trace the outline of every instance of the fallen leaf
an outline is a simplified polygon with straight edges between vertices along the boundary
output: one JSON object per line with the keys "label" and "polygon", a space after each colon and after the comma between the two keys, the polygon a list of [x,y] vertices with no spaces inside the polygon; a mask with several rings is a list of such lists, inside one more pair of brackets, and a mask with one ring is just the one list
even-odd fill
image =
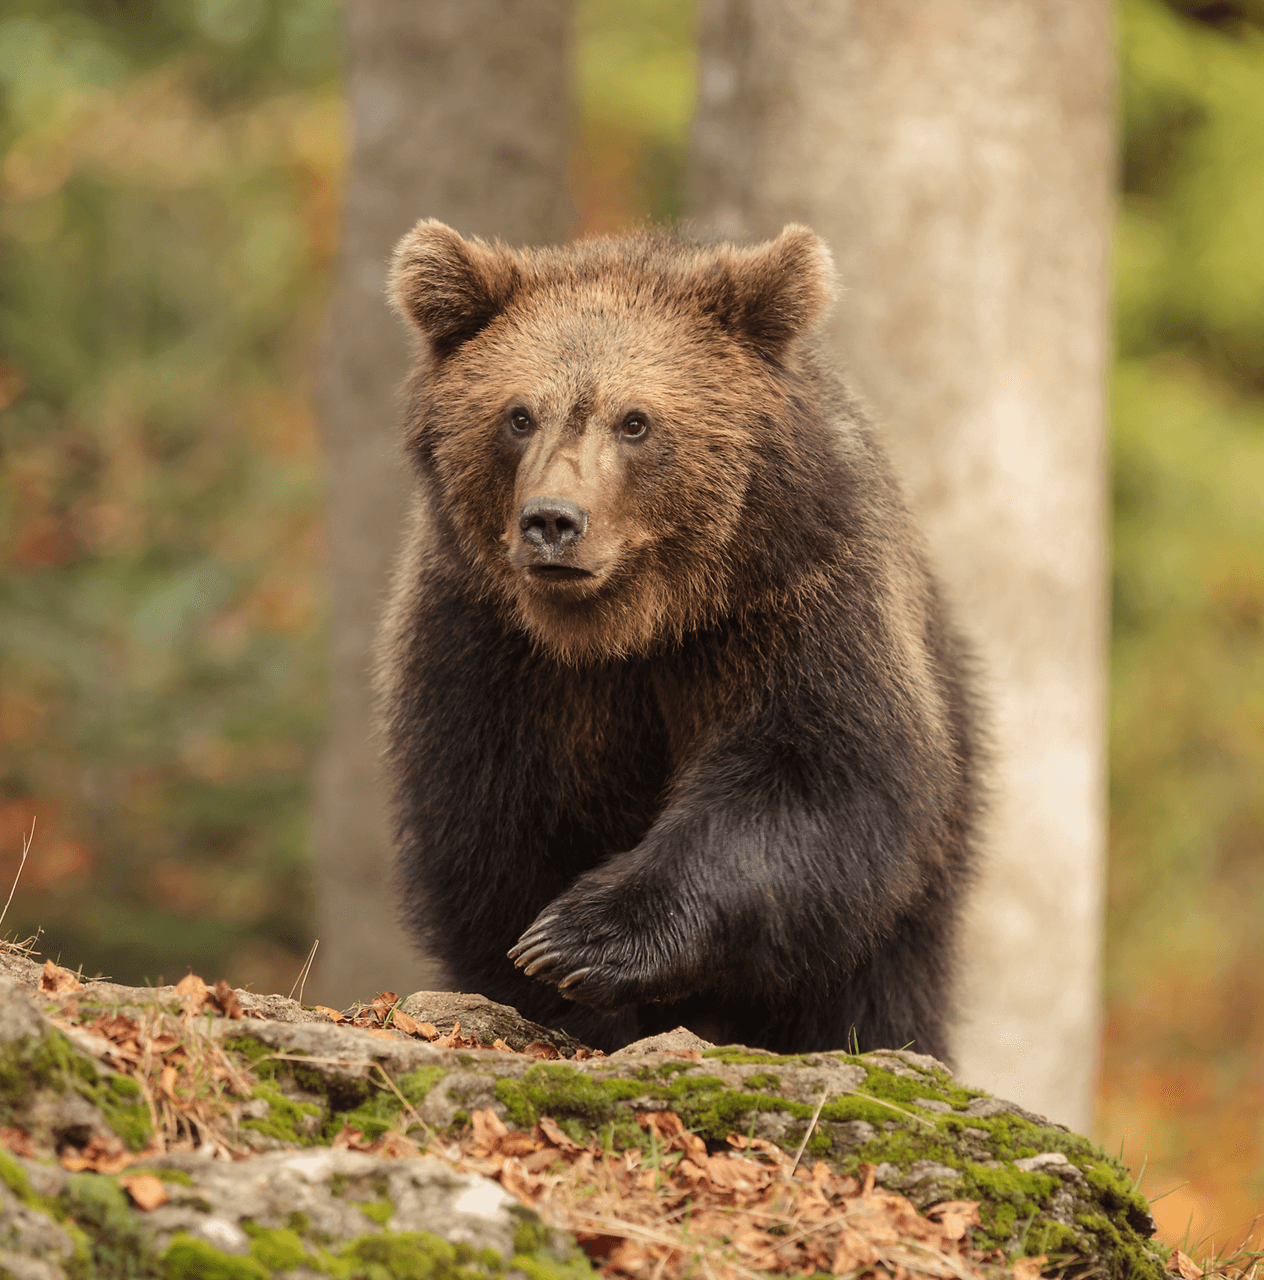
{"label": "fallen leaf", "polygon": [[575,1238],[586,1255],[591,1258],[604,1259],[617,1247],[624,1241],[624,1237],[596,1232],[580,1231],[575,1233]]}
{"label": "fallen leaf", "polygon": [[111,1134],[104,1140],[94,1136],[83,1149],[68,1148],[59,1155],[61,1165],[72,1173],[85,1171],[110,1174],[118,1173],[139,1158],[128,1151],[117,1136]]}
{"label": "fallen leaf", "polygon": [[40,990],[47,994],[62,994],[82,990],[83,986],[74,973],[55,964],[52,960],[48,958],[43,969],[40,982]]}
{"label": "fallen leaf", "polygon": [[1168,1271],[1178,1274],[1185,1280],[1197,1280],[1205,1274],[1204,1269],[1183,1251],[1176,1249],[1171,1254],[1166,1265]]}
{"label": "fallen leaf", "polygon": [[346,1021],[344,1015],[339,1011],[326,1006],[318,1005],[313,1006],[315,1011],[322,1014],[334,1022],[338,1023]]}
{"label": "fallen leaf", "polygon": [[440,1032],[437,1027],[427,1022],[422,1022],[417,1025],[417,1029],[420,1035],[432,1042],[439,1038]]}
{"label": "fallen leaf", "polygon": [[564,1132],[558,1123],[548,1116],[541,1116],[537,1126],[541,1134],[551,1145],[564,1151],[577,1153],[584,1149],[583,1144],[576,1141]]}
{"label": "fallen leaf", "polygon": [[509,1132],[503,1121],[490,1109],[474,1110],[471,1116],[475,1147],[489,1153],[494,1150],[498,1140]]}
{"label": "fallen leaf", "polygon": [[418,1035],[419,1024],[399,1008],[391,1010],[391,1020],[393,1025],[406,1034],[411,1035]]}
{"label": "fallen leaf", "polygon": [[28,1158],[34,1158],[37,1154],[28,1134],[23,1129],[12,1126],[0,1127],[0,1144],[16,1155]]}
{"label": "fallen leaf", "polygon": [[167,1202],[169,1197],[161,1180],[154,1175],[143,1174],[131,1176],[123,1176],[118,1179],[119,1184],[128,1194],[137,1207],[143,1211],[150,1211]]}
{"label": "fallen leaf", "polygon": [[[1022,1258],[1014,1262],[1010,1268],[1010,1273],[1014,1280],[1039,1280],[1042,1268],[1049,1262],[1046,1255]],[[1197,1271],[1196,1275],[1202,1275],[1201,1271]],[[1193,1280],[1192,1276],[1187,1280]]]}
{"label": "fallen leaf", "polygon": [[231,1020],[241,1020],[244,1016],[237,995],[224,978],[216,982],[213,992],[213,999],[220,1012]]}
{"label": "fallen leaf", "polygon": [[190,1016],[198,1012],[209,997],[210,990],[205,982],[197,975],[189,973],[176,984],[173,992],[181,1001],[185,1015]]}
{"label": "fallen leaf", "polygon": [[933,1205],[925,1211],[927,1217],[939,1220],[946,1238],[953,1241],[962,1239],[970,1228],[981,1225],[978,1201],[949,1201]]}
{"label": "fallen leaf", "polygon": [[516,1052],[500,1038],[495,1038],[492,1044],[492,1048],[504,1052]]}
{"label": "fallen leaf", "polygon": [[558,1059],[562,1056],[557,1049],[552,1045],[542,1041],[533,1041],[525,1046],[522,1052],[525,1056],[543,1060]]}

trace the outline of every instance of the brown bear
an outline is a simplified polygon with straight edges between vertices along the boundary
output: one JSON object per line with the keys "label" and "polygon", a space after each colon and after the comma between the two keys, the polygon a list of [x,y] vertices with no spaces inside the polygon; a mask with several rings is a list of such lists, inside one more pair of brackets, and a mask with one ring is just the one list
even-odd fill
{"label": "brown bear", "polygon": [[794,225],[759,247],[701,246],[662,232],[592,239],[563,248],[513,251],[423,220],[398,246],[391,277],[392,301],[419,335],[404,430],[418,495],[384,630],[379,685],[396,802],[400,890],[410,924],[448,969],[448,979],[607,1050],[682,1023],[711,1038],[781,1051],[910,1046],[942,1058],[958,908],[971,876],[980,756],[966,660],[882,449],[857,402],[828,370],[810,338],[835,289],[830,253],[809,230]]}

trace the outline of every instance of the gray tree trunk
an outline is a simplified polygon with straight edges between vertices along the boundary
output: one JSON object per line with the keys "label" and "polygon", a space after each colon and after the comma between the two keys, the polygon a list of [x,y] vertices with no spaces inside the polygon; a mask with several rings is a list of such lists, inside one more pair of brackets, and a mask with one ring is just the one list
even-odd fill
{"label": "gray tree trunk", "polygon": [[466,234],[500,238],[515,244],[557,242],[568,235],[571,218],[566,184],[568,0],[357,0],[347,6],[348,92],[353,139],[344,215],[343,254],[334,294],[321,398],[329,463],[329,523],[333,697],[327,743],[317,773],[314,806],[314,861],[320,949],[307,996],[338,1006],[387,987],[402,993],[426,987],[433,977],[398,925],[391,880],[390,839],[379,775],[369,684],[373,642],[404,517],[407,485],[397,446],[398,388],[406,369],[407,336],[384,300],[384,274],[395,242],[421,216],[439,217]]}
{"label": "gray tree trunk", "polygon": [[827,337],[875,408],[958,611],[983,660],[996,757],[986,865],[966,932],[956,1056],[964,1079],[1081,1129],[1090,1124],[1097,1059],[1103,846],[1105,573],[1104,384],[1109,347],[1107,274],[1113,178],[1113,40],[1109,0],[703,0],[699,109],[692,162],[692,215],[726,235],[771,235],[789,220],[806,222],[832,243],[846,290]]}

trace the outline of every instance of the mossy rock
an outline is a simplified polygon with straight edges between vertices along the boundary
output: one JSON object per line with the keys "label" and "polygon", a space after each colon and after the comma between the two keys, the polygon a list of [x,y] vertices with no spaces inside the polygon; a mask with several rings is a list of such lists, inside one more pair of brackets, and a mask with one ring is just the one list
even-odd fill
{"label": "mossy rock", "polygon": [[[1054,1265],[1091,1263],[1113,1277],[1161,1280],[1166,1249],[1149,1241],[1155,1224],[1121,1163],[1086,1139],[1023,1109],[958,1083],[940,1062],[909,1052],[776,1054],[731,1045],[697,1053],[625,1051],[607,1058],[549,1062],[484,1050],[443,1050],[417,1040],[377,1036],[328,1022],[215,1021],[206,1028],[257,1080],[253,1097],[235,1100],[225,1120],[239,1144],[264,1149],[250,1159],[256,1168],[319,1169],[320,1195],[309,1204],[297,1190],[289,1206],[256,1205],[225,1217],[216,1170],[170,1157],[145,1163],[167,1186],[171,1203],[145,1216],[142,1235],[132,1232],[137,1217],[114,1181],[85,1173],[77,1183],[53,1165],[4,1158],[1,1196],[50,1216],[62,1254],[103,1251],[134,1274],[174,1274],[209,1247],[234,1261],[224,1275],[254,1275],[304,1251],[304,1267],[319,1274],[373,1274],[373,1246],[347,1253],[353,1239],[392,1238],[399,1273],[473,1277],[492,1265],[403,1239],[420,1231],[444,1235],[416,1204],[421,1191],[389,1187],[413,1161],[381,1161],[362,1177],[341,1165],[370,1157],[328,1146],[346,1126],[370,1140],[393,1128],[422,1145],[462,1130],[474,1110],[490,1107],[511,1125],[526,1129],[547,1114],[575,1139],[619,1150],[648,1142],[637,1114],[670,1109],[717,1150],[733,1132],[764,1138],[849,1174],[871,1165],[880,1183],[904,1194],[919,1208],[944,1199],[979,1200],[982,1223],[974,1243],[1014,1256],[1047,1254]],[[10,983],[0,999],[0,1122],[25,1129],[49,1157],[71,1122],[116,1133],[135,1151],[148,1137],[148,1116],[134,1082],[111,1071],[45,1019],[36,1003]],[[200,1238],[188,1225],[215,1217],[242,1224],[224,1240]],[[523,1254],[502,1226],[495,1250],[502,1260]],[[562,1240],[546,1267],[571,1267],[573,1245]],[[192,1240],[166,1258],[179,1229]]]}

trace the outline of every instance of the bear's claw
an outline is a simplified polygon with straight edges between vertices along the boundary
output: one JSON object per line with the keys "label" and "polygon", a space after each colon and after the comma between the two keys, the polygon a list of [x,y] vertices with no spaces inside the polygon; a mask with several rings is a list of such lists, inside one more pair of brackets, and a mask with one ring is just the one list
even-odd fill
{"label": "bear's claw", "polygon": [[569,974],[558,983],[559,990],[564,990],[582,979],[592,972],[594,966],[587,966],[574,971]]}
{"label": "bear's claw", "polygon": [[549,951],[528,962],[525,958],[517,962],[518,966],[523,966],[524,972],[527,976],[532,976],[540,970],[554,967],[558,961],[562,959],[561,955],[554,951]]}
{"label": "bear's claw", "polygon": [[534,945],[546,941],[543,931],[546,926],[557,919],[557,914],[553,913],[535,921],[520,937],[515,944],[507,953],[508,957],[516,960],[525,959],[524,953]]}

